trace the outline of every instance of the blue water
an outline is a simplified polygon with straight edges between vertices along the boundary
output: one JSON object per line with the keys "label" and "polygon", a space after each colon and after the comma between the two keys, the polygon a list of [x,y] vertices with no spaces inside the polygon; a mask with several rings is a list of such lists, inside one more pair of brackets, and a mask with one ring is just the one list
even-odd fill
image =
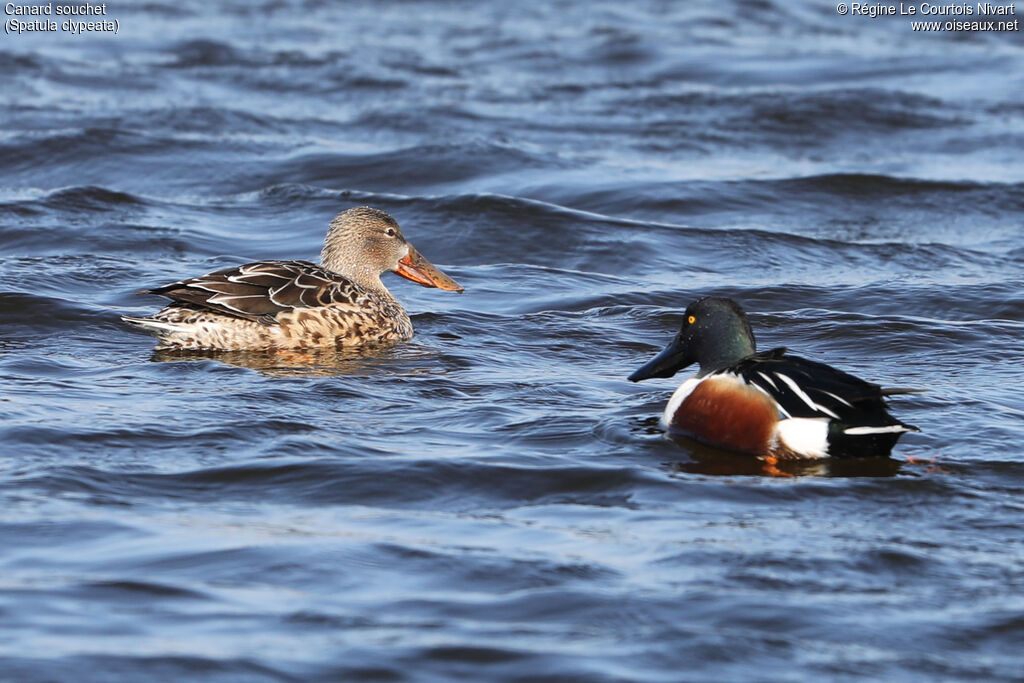
{"label": "blue water", "polygon": [[[511,681],[1020,680],[1024,666],[1024,397],[1024,41],[1020,32],[913,33],[906,18],[839,16],[833,5],[813,2],[566,2],[526,6],[493,2],[182,2],[107,3],[119,34],[2,36],[0,50],[0,679],[17,681],[264,680]],[[786,465],[777,477],[754,461],[662,435],[656,421],[678,379],[631,384],[624,378],[668,341],[687,302],[707,294],[735,297],[749,311],[761,347],[783,346],[885,385],[929,390],[892,400],[893,414],[923,430],[903,437],[889,461]],[[365,203],[389,211],[419,250],[467,288],[461,297],[385,276],[417,327],[412,342],[369,352],[154,354],[154,341],[120,322],[120,314],[152,314],[162,302],[133,291],[258,258],[316,258],[329,220],[340,210]]]}

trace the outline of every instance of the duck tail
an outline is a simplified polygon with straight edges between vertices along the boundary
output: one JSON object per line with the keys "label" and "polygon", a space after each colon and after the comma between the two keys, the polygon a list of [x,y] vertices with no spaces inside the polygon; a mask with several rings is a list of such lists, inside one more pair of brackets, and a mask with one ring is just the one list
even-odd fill
{"label": "duck tail", "polygon": [[176,331],[180,329],[180,323],[170,322],[148,317],[139,317],[123,315],[120,317],[124,321],[141,328],[149,333],[158,335],[165,334]]}

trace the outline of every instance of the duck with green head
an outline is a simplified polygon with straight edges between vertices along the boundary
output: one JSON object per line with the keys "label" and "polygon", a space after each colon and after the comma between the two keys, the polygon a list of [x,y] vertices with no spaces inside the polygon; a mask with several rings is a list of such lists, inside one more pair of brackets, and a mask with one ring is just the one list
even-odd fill
{"label": "duck with green head", "polygon": [[781,347],[760,354],[756,351],[754,334],[744,310],[733,300],[707,296],[688,305],[679,332],[659,354],[628,377],[635,382],[657,377],[668,377],[697,362],[699,373],[683,382],[668,402],[661,422],[666,429],[722,448],[777,459],[888,456],[901,434],[918,429],[899,421],[888,412],[884,397],[911,390],[885,389],[825,364],[790,355]]}

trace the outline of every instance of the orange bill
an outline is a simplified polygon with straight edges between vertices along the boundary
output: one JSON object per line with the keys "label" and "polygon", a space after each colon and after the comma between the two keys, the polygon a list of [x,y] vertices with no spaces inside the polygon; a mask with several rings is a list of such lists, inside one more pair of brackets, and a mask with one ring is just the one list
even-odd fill
{"label": "orange bill", "polygon": [[463,288],[423,257],[413,246],[409,244],[409,253],[399,261],[395,272],[399,275],[427,287],[436,287],[444,290],[462,292]]}

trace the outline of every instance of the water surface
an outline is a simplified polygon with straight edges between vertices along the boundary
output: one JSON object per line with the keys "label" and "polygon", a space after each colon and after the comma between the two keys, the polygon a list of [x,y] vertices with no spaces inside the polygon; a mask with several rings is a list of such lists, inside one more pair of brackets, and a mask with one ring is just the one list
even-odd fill
{"label": "water surface", "polygon": [[[1019,390],[1024,349],[1024,46],[1019,33],[913,34],[904,20],[843,17],[815,2],[565,2],[542,8],[475,2],[213,3],[110,3],[121,26],[118,36],[6,36],[0,46],[0,439],[0,677],[15,680],[807,680],[1018,680],[1024,667],[1023,401]],[[796,465],[774,478],[753,461],[663,436],[655,422],[676,381],[626,382],[625,377],[669,339],[687,302],[710,293],[738,298],[750,312],[762,348],[781,345],[883,384],[929,389],[894,401],[894,413],[923,431],[904,437],[890,461]],[[332,215],[360,203],[389,210],[422,252],[467,288],[462,297],[385,276],[417,326],[411,343],[365,353],[163,354],[118,317],[155,311],[161,302],[133,291],[257,258],[315,258]]]}

